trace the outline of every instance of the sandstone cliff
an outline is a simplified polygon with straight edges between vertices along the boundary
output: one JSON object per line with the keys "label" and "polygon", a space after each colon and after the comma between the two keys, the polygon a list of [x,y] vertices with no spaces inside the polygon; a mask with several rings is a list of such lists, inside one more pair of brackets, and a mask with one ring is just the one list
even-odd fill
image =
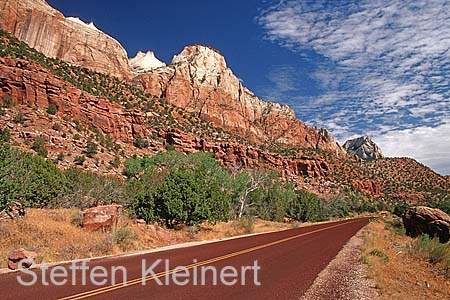
{"label": "sandstone cliff", "polygon": [[127,53],[118,41],[99,30],[92,24],[87,24],[76,18],[68,18],[50,6],[43,0],[0,0],[0,28],[9,32],[32,47],[49,57],[57,57],[69,63],[122,78],[129,76],[129,70]]}
{"label": "sandstone cliff", "polygon": [[174,105],[208,120],[216,126],[236,134],[256,144],[271,147],[281,146],[291,148],[310,148],[326,150],[341,155],[345,153],[328,132],[314,129],[307,126],[296,118],[294,111],[287,106],[277,103],[264,101],[255,96],[250,90],[246,88],[227,66],[225,59],[218,51],[206,46],[194,45],[185,47],[181,53],[175,56],[169,66],[150,71],[135,77],[133,83],[155,97],[163,98]]}

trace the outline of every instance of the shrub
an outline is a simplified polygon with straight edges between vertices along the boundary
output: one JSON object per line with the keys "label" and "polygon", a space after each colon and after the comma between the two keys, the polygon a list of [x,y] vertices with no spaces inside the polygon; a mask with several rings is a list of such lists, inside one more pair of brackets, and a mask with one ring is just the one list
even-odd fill
{"label": "shrub", "polygon": [[144,139],[139,136],[135,139],[134,144],[134,146],[140,149],[148,148],[149,144],[147,140]]}
{"label": "shrub", "polygon": [[74,162],[77,165],[83,165],[86,159],[84,155],[79,156],[75,157]]}
{"label": "shrub", "polygon": [[14,103],[11,95],[7,95],[3,97],[3,101],[2,106],[4,108],[12,108],[14,105]]}
{"label": "shrub", "polygon": [[82,212],[77,210],[71,216],[71,224],[77,227],[82,227],[83,225],[83,216]]}
{"label": "shrub", "polygon": [[425,234],[416,239],[413,244],[413,250],[414,250],[425,256],[430,263],[434,264],[450,260],[450,244],[444,244],[440,243],[438,238],[431,238]]}
{"label": "shrub", "polygon": [[58,207],[60,202],[66,191],[66,185],[67,181],[64,173],[57,168],[52,162],[46,160],[39,156],[34,156],[28,153],[24,153],[17,150],[11,150],[8,145],[0,146],[0,207],[4,206],[11,201],[19,201],[26,207],[34,207],[38,208],[49,207]]}
{"label": "shrub", "polygon": [[35,140],[33,143],[31,148],[40,156],[46,158],[48,154],[48,152],[45,145],[45,141],[43,138],[39,137],[35,139]]}
{"label": "shrub", "polygon": [[58,152],[57,161],[63,161],[64,159],[64,155],[61,151],[59,154]]}
{"label": "shrub", "polygon": [[47,109],[47,113],[51,115],[55,115],[57,112],[57,108],[56,104],[53,104],[53,103],[49,105]]}
{"label": "shrub", "polygon": [[14,118],[11,120],[15,123],[20,124],[24,124],[24,117],[22,113],[17,113],[19,114],[16,114]]}
{"label": "shrub", "polygon": [[112,232],[112,240],[115,244],[119,245],[122,249],[126,250],[131,248],[132,247],[132,243],[138,238],[137,234],[130,229],[131,228],[124,226],[126,227],[120,227],[116,229]]}
{"label": "shrub", "polygon": [[310,221],[314,222],[317,221],[321,221],[325,219],[324,217],[323,210],[322,202],[317,195],[302,190],[297,192],[297,196],[292,202],[289,206],[287,213],[288,217],[298,221],[304,221],[302,222]]}
{"label": "shrub", "polygon": [[88,142],[86,146],[86,150],[85,152],[87,157],[92,158],[97,154],[97,146],[96,144],[92,142]]}
{"label": "shrub", "polygon": [[65,171],[65,175],[67,179],[68,192],[62,202],[62,207],[77,207],[82,209],[93,206],[117,203],[127,206],[129,205],[126,188],[125,184],[118,178],[106,176],[100,176],[91,172],[83,172],[76,168],[70,168]]}
{"label": "shrub", "polygon": [[4,129],[0,130],[0,144],[4,143],[8,143],[10,141],[11,135],[11,134],[8,128],[5,127]]}
{"label": "shrub", "polygon": [[146,167],[144,174],[137,179],[131,180],[130,188],[135,196],[135,211],[137,216],[147,221],[151,221],[157,218],[163,219],[170,228],[180,224],[194,225],[205,221],[225,221],[229,219],[232,199],[232,192],[228,185],[231,181],[229,175],[211,155],[206,153],[198,153],[187,155],[175,152],[160,153],[153,158],[144,158],[140,163]]}
{"label": "shrub", "polygon": [[370,250],[369,255],[372,256],[379,257],[380,258],[385,262],[386,262],[390,259],[389,258],[385,253],[384,255],[384,252],[378,249],[375,249],[371,251]]}
{"label": "shrub", "polygon": [[255,218],[251,216],[244,216],[244,217],[237,219],[234,223],[235,226],[239,229],[243,230],[245,234],[250,234],[254,232],[254,228]]}
{"label": "shrub", "polygon": [[52,129],[56,131],[59,131],[61,129],[61,125],[59,123],[55,123],[54,125],[53,123]]}

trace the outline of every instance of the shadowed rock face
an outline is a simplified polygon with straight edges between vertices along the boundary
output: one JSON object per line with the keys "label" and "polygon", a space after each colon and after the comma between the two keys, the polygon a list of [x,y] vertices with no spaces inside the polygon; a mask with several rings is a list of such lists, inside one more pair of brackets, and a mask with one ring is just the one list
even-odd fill
{"label": "shadowed rock face", "polygon": [[96,28],[93,23],[87,24],[77,18],[68,18],[50,6],[43,0],[0,0],[0,28],[7,31],[48,57],[59,58],[69,63],[99,72],[109,74],[121,78],[126,78],[130,75],[127,53],[119,42]]}
{"label": "shadowed rock face", "polygon": [[358,138],[346,141],[343,147],[347,152],[350,156],[356,156],[364,160],[374,160],[379,159],[384,157],[380,148],[367,136],[363,136]]}
{"label": "shadowed rock face", "polygon": [[450,217],[440,209],[435,209],[423,206],[419,206],[415,207],[412,207],[406,211],[403,217],[403,223],[405,227],[407,234],[413,237],[416,237],[422,234],[427,234],[432,237],[438,237],[441,243],[447,243],[450,239]]}

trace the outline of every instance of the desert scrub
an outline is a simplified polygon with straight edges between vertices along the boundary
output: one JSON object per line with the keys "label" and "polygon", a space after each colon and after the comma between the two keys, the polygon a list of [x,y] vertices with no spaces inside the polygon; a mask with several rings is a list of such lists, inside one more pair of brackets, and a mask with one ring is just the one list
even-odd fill
{"label": "desert scrub", "polygon": [[411,249],[414,253],[418,253],[425,257],[431,264],[443,263],[448,266],[450,263],[450,244],[448,243],[444,244],[440,243],[438,238],[431,238],[425,234],[416,239],[411,245]]}
{"label": "desert scrub", "polygon": [[73,212],[71,216],[71,224],[75,226],[76,227],[82,227],[83,225],[83,216],[82,212],[77,210],[78,211]]}
{"label": "desert scrub", "polygon": [[247,234],[250,234],[254,232],[255,218],[251,216],[245,216],[241,218],[240,218],[235,221],[234,222],[234,226],[242,231]]}
{"label": "desert scrub", "polygon": [[117,228],[111,233],[112,237],[112,241],[116,244],[122,249],[125,250],[132,249],[133,247],[134,242],[138,239],[138,235],[132,230],[127,226]]}

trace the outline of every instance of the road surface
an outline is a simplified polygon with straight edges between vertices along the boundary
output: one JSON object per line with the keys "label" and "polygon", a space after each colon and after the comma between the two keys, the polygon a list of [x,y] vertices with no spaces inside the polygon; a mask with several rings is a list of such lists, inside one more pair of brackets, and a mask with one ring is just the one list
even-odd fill
{"label": "road surface", "polygon": [[[0,274],[0,300],[53,299],[67,300],[90,299],[126,300],[141,299],[211,299],[218,300],[243,299],[247,300],[260,299],[297,299],[304,294],[317,276],[337,254],[351,237],[370,221],[364,218],[303,227],[279,232],[257,235],[204,244],[197,246],[131,256],[100,259],[88,262],[84,273],[79,269],[75,269],[71,264],[61,265],[53,273],[56,282],[51,281],[50,276],[54,266],[46,270],[33,270],[37,275],[24,274],[19,272]],[[32,279],[36,279],[36,284],[26,287],[19,284],[18,276],[26,283],[30,283]],[[65,284],[61,286],[54,285],[65,279]],[[104,269],[106,273],[99,275],[100,269]],[[106,282],[102,285],[95,285],[102,280]],[[115,276],[115,283],[111,281],[113,272]],[[169,264],[166,268],[166,259]],[[184,268],[174,269],[179,266]],[[98,267],[94,273],[94,267]]]}

